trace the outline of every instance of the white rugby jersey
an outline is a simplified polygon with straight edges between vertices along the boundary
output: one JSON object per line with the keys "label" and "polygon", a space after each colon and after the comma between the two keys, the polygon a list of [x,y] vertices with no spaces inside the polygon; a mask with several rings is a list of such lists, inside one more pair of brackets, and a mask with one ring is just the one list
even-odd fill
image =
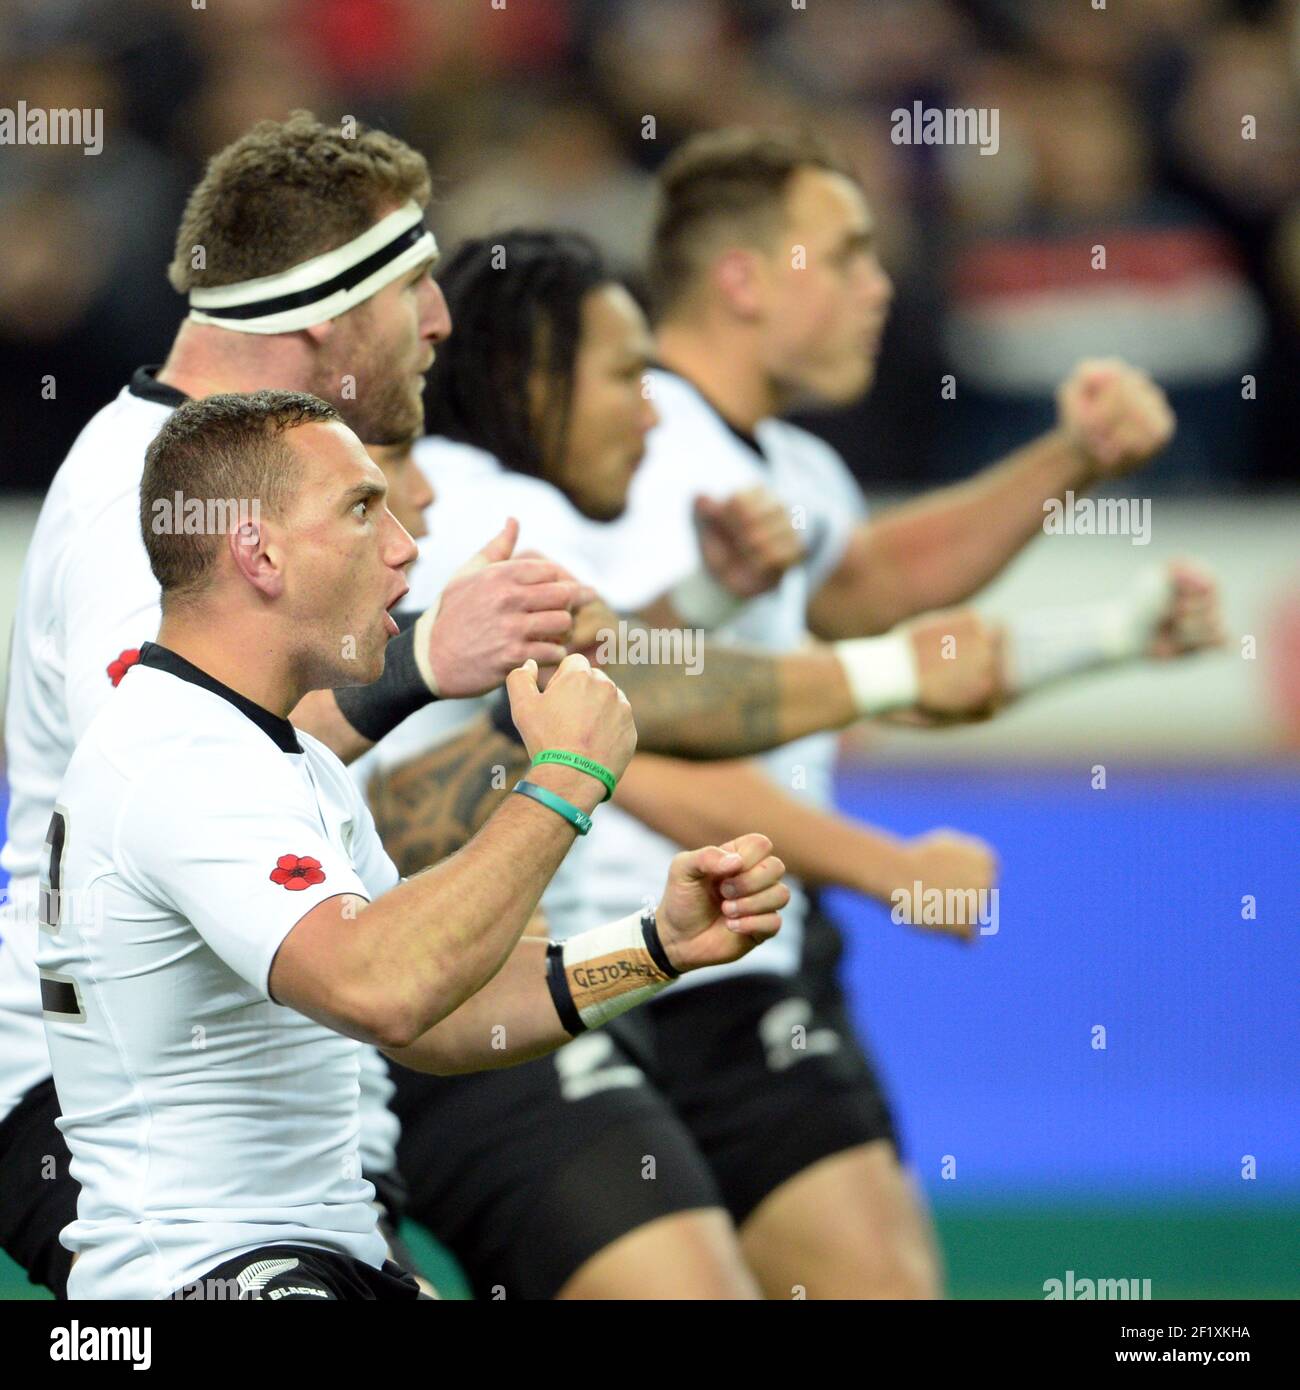
{"label": "white rugby jersey", "polygon": [[[762,421],[751,438],[735,430],[691,383],[675,374],[658,368],[649,374],[651,395],[661,421],[648,438],[646,455],[634,476],[625,513],[604,530],[600,584],[606,598],[618,611],[635,611],[702,565],[693,519],[694,498],[701,494],[720,499],[761,485],[786,503],[805,542],[806,561],[790,569],[776,588],[749,601],[733,619],[710,635],[715,640],[783,654],[808,642],[807,603],[842,560],[851,532],[866,516],[865,498],[837,451],[807,431],[776,418]],[[615,806],[603,807],[585,849],[580,881],[567,860],[551,889],[555,912],[569,916],[578,929],[627,913],[646,900],[657,901],[676,845]],[[822,808],[832,805],[836,734],[815,734],[759,756],[759,760],[781,788]],[[778,936],[734,965],[692,972],[678,984],[686,987],[734,977],[737,972],[790,974],[798,967],[807,899],[796,877],[785,877],[792,894]]]}
{"label": "white rugby jersey", "polygon": [[50,824],[38,958],[45,1024],[74,1177],[81,1185],[77,1216],[60,1239],[79,1256],[68,1285],[72,1298],[145,1299],[163,1297],[228,1259],[271,1243],[301,1243],[380,1266],[386,1256],[359,1153],[361,1044],[273,1001],[267,990],[273,957],[292,927],[322,901],[347,892],[372,900],[399,880],[344,765],[323,745],[163,648],[146,643],[140,662],[87,730],[69,764]]}
{"label": "white rugby jersey", "polygon": [[[50,1075],[35,962],[38,878],[56,793],[78,740],[131,668],[142,645],[157,634],[160,621],[159,593],[140,534],[139,491],[146,449],[167,417],[186,397],[142,367],[124,390],[86,425],[58,471],[44,501],[23,566],[12,637],[4,733],[10,796],[6,839],[0,861],[11,876],[9,902],[0,913],[0,1120],[9,1113],[27,1091]],[[386,1107],[393,1090],[382,1057],[370,1048],[364,1062],[364,1155],[368,1171],[382,1174],[394,1168],[398,1121]]]}
{"label": "white rugby jersey", "polygon": [[[408,573],[410,592],[403,606],[425,609],[440,592],[454,572],[500,531],[509,515],[521,522],[516,552],[535,549],[591,584],[596,565],[589,553],[599,526],[585,519],[552,484],[506,471],[495,457],[480,449],[438,436],[428,436],[416,443],[413,458],[431,484],[435,499],[425,514],[429,533],[419,541],[419,558]],[[376,770],[393,768],[457,736],[483,712],[491,697],[434,702],[410,716],[349,769],[363,788]]]}
{"label": "white rugby jersey", "polygon": [[[596,522],[582,515],[553,484],[508,471],[482,451],[435,437],[421,442],[415,455],[435,488],[435,500],[411,584],[423,602],[513,514],[521,523],[519,550],[535,548],[597,588],[616,611],[635,612],[702,564],[692,518],[693,497],[702,492],[720,498],[761,484],[790,503],[806,535],[808,560],[790,571],[775,590],[754,600],[712,638],[783,653],[807,641],[806,611],[809,598],[838,564],[853,528],[865,515],[865,502],[855,480],[836,452],[812,434],[781,421],[763,421],[753,441],[738,435],[690,384],[669,372],[651,372],[653,399],[663,422],[649,435],[647,455],[634,476],[627,512],[614,523]],[[592,834],[575,842],[542,898],[554,937],[566,936],[621,916],[662,894],[670,860],[680,847],[611,804],[598,809]],[[820,805],[831,805],[836,737],[826,733],[763,754],[762,760],[778,783]],[[793,894],[779,936],[716,976],[724,979],[741,972],[792,973],[798,966],[807,900],[796,881],[786,877]],[[458,720],[449,704],[418,713],[380,744],[375,755],[386,767],[403,762],[459,731],[478,710]],[[679,988],[716,977],[708,969],[685,976]]]}

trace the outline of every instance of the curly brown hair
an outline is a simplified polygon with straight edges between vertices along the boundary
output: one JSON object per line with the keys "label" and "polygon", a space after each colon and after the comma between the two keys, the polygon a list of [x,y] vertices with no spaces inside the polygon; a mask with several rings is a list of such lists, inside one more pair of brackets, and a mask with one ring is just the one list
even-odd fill
{"label": "curly brown hair", "polygon": [[426,158],[393,135],[356,124],[355,130],[325,125],[306,110],[295,110],[285,121],[263,121],[212,157],[200,182],[191,192],[180,223],[168,278],[177,291],[226,285],[274,274],[343,244],[364,232],[381,214],[410,199],[425,207],[432,193]]}

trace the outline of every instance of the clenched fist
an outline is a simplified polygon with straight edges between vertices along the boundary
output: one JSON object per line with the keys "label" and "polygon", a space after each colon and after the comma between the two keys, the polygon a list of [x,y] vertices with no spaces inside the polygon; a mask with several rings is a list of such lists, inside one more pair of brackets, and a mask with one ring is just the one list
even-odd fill
{"label": "clenched fist", "polygon": [[937,716],[976,716],[990,713],[1001,692],[1001,629],[967,608],[925,615],[904,627],[914,650],[920,689],[916,707],[926,714]]}
{"label": "clenched fist", "polygon": [[[985,902],[980,895],[993,887],[997,876],[997,858],[992,848],[980,839],[948,830],[936,830],[911,841],[904,850],[906,871],[910,876],[907,882],[898,886],[906,891],[898,901],[909,907],[903,914],[905,921],[921,930],[954,936],[966,940],[974,939],[980,920],[978,915]],[[931,904],[942,903],[941,920],[935,922]]]}
{"label": "clenched fist", "polygon": [[560,749],[594,759],[619,778],[636,750],[636,730],[630,705],[620,688],[602,672],[594,669],[584,656],[574,653],[561,662],[543,693],[538,687],[538,667],[532,660],[510,674],[507,682],[512,718],[531,758],[546,747]]}
{"label": "clenched fist", "polygon": [[656,912],[659,937],[671,962],[680,972],[735,961],[778,932],[781,910],[790,900],[789,888],[781,881],[786,866],[772,853],[772,841],[760,833],[745,834],[721,846],[710,846],[674,856],[664,893]]}
{"label": "clenched fist", "polygon": [[559,566],[543,558],[510,558],[517,538],[518,522],[511,518],[501,532],[451,576],[438,601],[417,623],[416,642],[421,655],[421,668],[435,691],[446,699],[479,696],[500,686],[511,671],[529,660],[551,666],[563,660],[573,627],[572,611],[591,601],[595,593]]}
{"label": "clenched fist", "polygon": [[739,492],[720,502],[703,495],[695,498],[694,519],[703,562],[713,578],[737,598],[750,598],[774,588],[785,572],[803,558],[804,548],[785,504],[762,486]]}
{"label": "clenched fist", "polygon": [[1166,568],[1167,602],[1147,650],[1147,655],[1157,659],[1168,659],[1222,644],[1224,640],[1217,579],[1207,570],[1188,561],[1174,561]]}
{"label": "clenched fist", "polygon": [[1114,358],[1082,361],[1056,392],[1060,425],[1089,459],[1096,478],[1114,477],[1142,466],[1167,445],[1175,430],[1175,416],[1163,391],[1148,374]]}

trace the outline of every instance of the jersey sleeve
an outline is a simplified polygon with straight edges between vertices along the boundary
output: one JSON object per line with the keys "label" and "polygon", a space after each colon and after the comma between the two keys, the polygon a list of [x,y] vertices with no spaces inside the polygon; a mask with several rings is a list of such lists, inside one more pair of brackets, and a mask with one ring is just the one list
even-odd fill
{"label": "jersey sleeve", "polygon": [[242,771],[211,749],[209,755],[165,779],[155,773],[132,786],[119,817],[115,859],[123,873],[145,897],[183,916],[225,964],[266,999],[273,956],[294,926],[318,904],[343,893],[370,899],[372,895],[350,858],[326,838],[316,805],[290,767],[276,769],[274,763]]}
{"label": "jersey sleeve", "polygon": [[860,487],[840,455],[830,445],[810,434],[804,434],[800,442],[800,466],[801,486],[806,492],[810,519],[807,555],[810,592],[815,594],[840,565],[852,535],[866,519],[867,505]]}
{"label": "jersey sleeve", "polygon": [[62,578],[60,601],[67,706],[71,737],[78,741],[137,655],[141,645],[156,638],[161,621],[160,592],[139,533],[138,502],[135,492],[118,497],[108,506],[69,559]]}

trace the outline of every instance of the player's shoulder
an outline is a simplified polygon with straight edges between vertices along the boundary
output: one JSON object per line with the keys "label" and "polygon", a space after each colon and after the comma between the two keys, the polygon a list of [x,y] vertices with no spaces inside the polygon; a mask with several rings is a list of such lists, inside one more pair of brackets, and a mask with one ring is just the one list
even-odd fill
{"label": "player's shoulder", "polygon": [[825,440],[810,430],[783,419],[773,418],[760,422],[756,435],[765,453],[777,467],[795,474],[802,483],[815,489],[830,500],[852,511],[864,511],[865,503],[859,483],[841,454]]}
{"label": "player's shoulder", "polygon": [[720,495],[761,482],[764,462],[752,443],[739,435],[692,383],[675,373],[658,367],[649,373],[649,394],[659,420],[647,437],[645,455],[633,479],[632,496],[634,508],[675,506],[683,499],[705,490]]}
{"label": "player's shoulder", "polygon": [[[352,806],[364,804],[364,796],[361,790],[364,782],[353,776],[352,770],[322,741],[304,730],[295,728],[295,733],[303,753],[311,767],[314,781],[327,790],[332,800]],[[369,763],[373,770],[373,761],[368,756],[357,761],[365,765]]]}
{"label": "player's shoulder", "polygon": [[297,781],[286,754],[299,748],[287,723],[262,710],[260,723],[219,692],[147,662],[151,644],[145,644],[145,658],[128,668],[116,689],[88,725],[69,765],[69,779],[110,774],[158,806],[180,805],[197,796],[220,795],[264,800],[273,793],[289,793]]}
{"label": "player's shoulder", "polygon": [[46,503],[85,516],[92,516],[125,497],[136,507],[146,449],[171,412],[186,398],[180,393],[157,382],[142,368],[122,390],[84,425],[56,473]]}
{"label": "player's shoulder", "polygon": [[138,569],[122,557],[133,550],[143,554],[138,521],[140,484],[146,450],[173,407],[132,394],[129,386],[86,423],[60,466],[43,501],[25,566],[45,586],[56,585],[68,566],[80,555],[95,567],[97,585],[132,581]]}
{"label": "player's shoulder", "polygon": [[440,435],[426,435],[417,440],[412,451],[415,462],[425,473],[436,490],[455,488],[503,472],[501,462],[487,450]]}

